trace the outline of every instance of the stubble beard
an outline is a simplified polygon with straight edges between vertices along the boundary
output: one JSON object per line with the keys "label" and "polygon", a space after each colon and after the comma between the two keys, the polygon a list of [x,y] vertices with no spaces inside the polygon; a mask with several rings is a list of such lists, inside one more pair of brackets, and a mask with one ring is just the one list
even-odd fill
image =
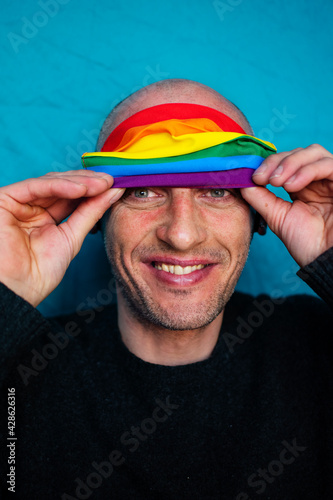
{"label": "stubble beard", "polygon": [[222,312],[233,293],[246,261],[249,247],[240,255],[233,271],[226,283],[222,283],[213,291],[208,300],[204,300],[194,306],[188,298],[192,290],[173,290],[174,296],[174,305],[172,310],[168,309],[161,304],[154,298],[150,289],[145,283],[139,283],[126,267],[122,254],[120,254],[119,263],[115,258],[115,253],[111,245],[108,246],[107,252],[113,273],[118,286],[119,292],[125,301],[129,311],[132,317],[149,327],[162,328],[172,331],[180,331],[202,329],[211,323]]}

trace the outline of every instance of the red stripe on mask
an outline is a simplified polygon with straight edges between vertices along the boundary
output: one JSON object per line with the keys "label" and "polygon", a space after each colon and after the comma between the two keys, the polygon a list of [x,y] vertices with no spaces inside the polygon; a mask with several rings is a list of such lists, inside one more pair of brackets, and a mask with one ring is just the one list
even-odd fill
{"label": "red stripe on mask", "polygon": [[226,115],[212,108],[202,105],[186,103],[168,103],[147,108],[136,113],[119,124],[111,133],[106,140],[101,150],[103,152],[114,152],[121,141],[123,136],[127,130],[133,127],[150,124],[165,120],[174,119],[197,118],[208,118],[215,122],[223,131],[227,132],[246,133],[236,122]]}

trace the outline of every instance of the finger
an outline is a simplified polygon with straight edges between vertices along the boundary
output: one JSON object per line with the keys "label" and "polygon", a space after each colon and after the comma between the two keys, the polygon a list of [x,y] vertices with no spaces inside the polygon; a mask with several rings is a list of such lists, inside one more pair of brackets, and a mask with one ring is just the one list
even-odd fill
{"label": "finger", "polygon": [[294,174],[298,168],[317,161],[325,157],[333,158],[333,155],[326,150],[321,146],[317,144],[313,144],[303,149],[304,148],[300,148],[292,153],[285,156],[278,161],[273,157],[279,155],[272,155],[268,158],[269,162],[269,169],[264,169],[264,173],[260,175],[260,166],[254,175],[255,182],[259,184],[270,183],[271,185],[278,186],[282,185],[280,181],[283,180],[283,182]]}
{"label": "finger", "polygon": [[[46,207],[44,203],[44,206],[48,212],[56,223],[58,224],[71,214],[79,205],[82,201],[82,197],[78,199],[49,199],[53,202]],[[87,192],[84,195],[84,197],[92,197],[100,194],[100,187],[97,183],[93,182],[88,188]],[[110,197],[113,198],[119,192],[119,188],[112,188],[113,194],[111,192]],[[113,178],[109,175],[110,179],[108,181],[108,189],[110,181],[113,185]]]}
{"label": "finger", "polygon": [[66,199],[58,200],[52,205],[46,208],[47,211],[57,225],[59,224],[70,215],[71,215],[84,199],[85,198],[80,198],[76,199],[70,199],[72,200]]}
{"label": "finger", "polygon": [[284,200],[278,197],[273,193],[264,187],[252,187],[248,188],[243,188],[240,190],[242,196],[265,220],[272,231],[279,236],[281,236],[281,229],[286,216],[290,209],[291,203]]}
{"label": "finger", "polygon": [[104,172],[96,172],[92,170],[86,169],[80,169],[78,170],[73,170],[58,172],[49,172],[43,175],[42,177],[51,177],[58,178],[56,177],[67,178],[76,177],[80,176],[91,177],[107,177],[105,178],[112,177],[111,175]]}
{"label": "finger", "polygon": [[[63,220],[73,213],[76,208],[82,203],[83,199],[82,198],[78,199],[74,199],[70,200],[66,199],[62,200],[59,200],[51,206],[47,208],[47,212],[48,212],[56,223],[56,224],[60,224]],[[125,189],[119,188],[111,188],[110,199],[116,201],[118,200],[117,195],[120,191],[122,195]]]}
{"label": "finger", "polygon": [[333,156],[327,151],[324,148],[314,145],[287,157],[287,158],[282,161],[278,167],[272,172],[268,181],[272,185],[277,186],[281,186],[291,178],[299,171],[309,166],[311,169],[315,168],[315,165],[319,166],[323,160],[329,159],[328,160],[333,163]]}
{"label": "finger", "polygon": [[78,253],[86,236],[109,208],[113,204],[122,196],[125,191],[125,188],[114,188],[95,197],[86,199],[80,203],[80,204],[68,219],[59,226],[59,229],[63,230],[72,247],[72,258]]}
{"label": "finger", "polygon": [[303,148],[297,148],[290,151],[273,154],[267,157],[255,171],[253,175],[253,180],[258,184],[263,185],[267,184],[269,178],[272,173],[279,165],[284,159]]}
{"label": "finger", "polygon": [[29,203],[34,202],[35,204],[41,200],[52,198],[61,198],[76,199],[85,196],[94,196],[110,188],[113,181],[112,177],[108,178],[100,177],[80,176],[75,179],[77,180],[59,177],[49,178],[42,177],[35,179],[31,179],[0,188],[0,195],[2,194],[12,198],[19,203]]}
{"label": "finger", "polygon": [[283,188],[290,193],[298,192],[315,181],[327,181],[329,182],[323,183],[321,187],[317,186],[318,194],[326,194],[332,197],[333,195],[333,158],[323,158],[315,162],[300,168],[293,172],[291,176],[279,180],[273,185],[285,187]]}
{"label": "finger", "polygon": [[[110,178],[99,177],[83,176],[84,177],[68,178],[67,180],[76,184],[82,185],[86,187],[86,191],[83,195],[83,197],[90,197],[95,196],[108,189],[113,185],[113,179],[110,175]],[[31,204],[40,205],[44,207],[47,207],[51,205],[60,198],[60,195],[48,198],[38,198],[30,202]],[[61,197],[64,198],[69,199],[71,198],[63,193]],[[61,180],[60,178],[57,178],[57,182]],[[79,197],[73,197],[73,199],[77,199]],[[50,178],[51,182],[55,179]]]}

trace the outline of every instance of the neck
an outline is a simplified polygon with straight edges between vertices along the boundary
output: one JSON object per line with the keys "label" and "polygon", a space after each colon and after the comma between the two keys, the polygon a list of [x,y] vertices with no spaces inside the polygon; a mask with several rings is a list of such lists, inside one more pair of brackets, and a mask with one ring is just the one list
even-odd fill
{"label": "neck", "polygon": [[205,327],[193,330],[186,330],[176,331],[157,326],[157,325],[144,323],[131,312],[127,304],[120,294],[118,294],[118,320],[121,336],[124,343],[131,352],[145,361],[155,364],[170,366],[183,365],[201,361],[208,358],[211,354],[217,342],[222,323],[223,315],[223,310],[215,320]]}

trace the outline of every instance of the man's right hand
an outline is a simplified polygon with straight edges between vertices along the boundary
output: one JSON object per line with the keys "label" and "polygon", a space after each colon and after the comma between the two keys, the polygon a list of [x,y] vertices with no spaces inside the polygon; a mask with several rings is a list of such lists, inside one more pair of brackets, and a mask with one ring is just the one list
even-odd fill
{"label": "man's right hand", "polygon": [[114,181],[110,175],[84,170],[50,173],[38,178],[30,179],[0,188],[0,281],[35,307],[52,292],[61,281],[70,263],[79,251],[86,236],[111,205],[122,196],[124,189],[110,189]]}

